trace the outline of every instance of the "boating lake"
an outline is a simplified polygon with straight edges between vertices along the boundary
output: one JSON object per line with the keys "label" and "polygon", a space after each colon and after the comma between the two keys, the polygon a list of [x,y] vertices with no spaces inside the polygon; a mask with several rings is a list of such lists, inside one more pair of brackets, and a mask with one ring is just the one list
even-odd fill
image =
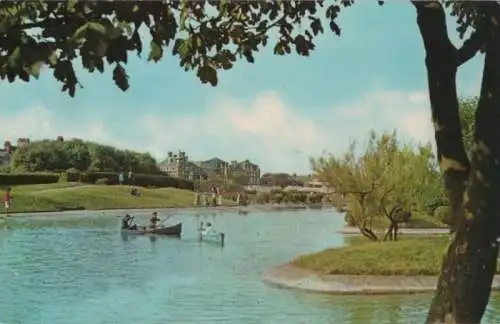
{"label": "boating lake", "polygon": [[[197,219],[193,211],[184,211],[170,219],[168,223],[183,222],[183,235],[181,239],[158,237],[154,240],[148,237],[121,236],[119,229],[119,220],[114,213],[87,213],[55,216],[15,217],[8,219],[0,229],[0,324],[100,324],[229,323],[236,324],[259,323],[279,324],[284,323],[320,323],[324,324],[359,323],[423,323],[430,299],[430,295],[390,296],[333,296],[274,288],[261,282],[260,275],[264,269],[287,261],[300,254],[343,244],[343,236],[335,232],[343,226],[343,217],[329,210],[311,211],[251,212],[245,216],[230,212],[207,218],[215,224],[215,230],[226,232],[226,245],[222,247],[206,242],[198,242],[196,238]],[[494,295],[483,323],[498,323],[500,316],[500,298]]]}

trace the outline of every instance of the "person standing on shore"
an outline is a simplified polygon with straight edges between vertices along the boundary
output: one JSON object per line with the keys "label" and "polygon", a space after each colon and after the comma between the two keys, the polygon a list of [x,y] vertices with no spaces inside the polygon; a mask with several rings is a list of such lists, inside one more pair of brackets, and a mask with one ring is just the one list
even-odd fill
{"label": "person standing on shore", "polygon": [[6,216],[9,216],[9,211],[11,203],[11,198],[12,200],[11,193],[11,189],[12,188],[8,187],[5,192],[4,195],[4,204],[5,212]]}
{"label": "person standing on shore", "polygon": [[124,177],[123,170],[121,170],[118,175],[118,181],[120,185],[123,185],[124,181]]}

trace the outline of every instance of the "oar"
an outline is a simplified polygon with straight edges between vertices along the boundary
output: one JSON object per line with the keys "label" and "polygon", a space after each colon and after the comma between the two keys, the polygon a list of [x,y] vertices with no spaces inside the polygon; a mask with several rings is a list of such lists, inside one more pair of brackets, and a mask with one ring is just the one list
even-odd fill
{"label": "oar", "polygon": [[163,225],[167,220],[173,216],[174,215],[169,215],[159,223],[161,224],[159,225],[163,226]]}

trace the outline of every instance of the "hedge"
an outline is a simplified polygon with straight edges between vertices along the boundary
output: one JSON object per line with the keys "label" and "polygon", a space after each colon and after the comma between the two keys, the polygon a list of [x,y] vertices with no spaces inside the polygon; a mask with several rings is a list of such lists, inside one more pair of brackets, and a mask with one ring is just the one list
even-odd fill
{"label": "hedge", "polygon": [[[0,173],[0,186],[10,186],[36,184],[45,184],[56,183],[60,181],[79,182],[94,184],[100,179],[108,179],[107,183],[111,185],[118,184],[118,174],[111,172],[95,172],[91,173],[83,172],[79,172],[73,168],[61,174],[53,173]],[[132,181],[125,179],[125,184],[147,187],[170,187],[194,191],[194,184],[192,181],[160,175],[148,174],[134,174]]]}
{"label": "hedge", "polygon": [[[169,187],[194,191],[194,183],[188,180],[160,175],[150,174],[134,174],[132,180],[128,180],[125,173],[125,184],[147,187]],[[84,172],[79,174],[79,182],[95,184],[97,180],[107,178],[107,183],[111,185],[119,184],[118,179],[118,174],[113,172],[100,172],[86,173]],[[74,178],[74,173],[70,178]]]}
{"label": "hedge", "polygon": [[0,173],[0,185],[3,186],[25,185],[32,184],[44,184],[57,183],[59,180],[59,174],[53,173]]}
{"label": "hedge", "polygon": [[269,192],[263,192],[257,193],[256,198],[257,203],[261,204],[270,203],[321,203],[325,196],[325,194],[321,193],[310,193],[302,191],[292,190],[285,191],[277,189],[274,189]]}

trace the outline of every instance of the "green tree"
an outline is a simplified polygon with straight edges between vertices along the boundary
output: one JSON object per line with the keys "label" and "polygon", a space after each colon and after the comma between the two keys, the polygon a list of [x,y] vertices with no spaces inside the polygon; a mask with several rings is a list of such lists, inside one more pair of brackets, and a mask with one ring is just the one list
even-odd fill
{"label": "green tree", "polygon": [[[314,48],[315,36],[323,32],[325,22],[336,35],[341,35],[337,20],[342,9],[353,4],[354,0],[341,0],[330,2],[323,10],[324,1],[140,1],[41,1],[16,1],[0,3],[0,77],[12,82],[18,78],[28,82],[31,76],[38,77],[42,64],[53,70],[54,77],[63,84],[62,89],[73,96],[79,83],[73,64],[78,58],[89,72],[104,71],[106,65],[113,67],[112,78],[121,89],[125,90],[130,86],[124,66],[127,62],[129,53],[141,53],[144,46],[138,29],[145,25],[152,37],[148,59],[158,61],[169,47],[186,71],[194,71],[203,83],[217,84],[217,70],[230,69],[239,57],[251,63],[255,62],[254,53],[271,43],[276,55],[295,53],[307,57]],[[500,194],[500,146],[499,139],[500,101],[500,22],[499,3],[492,1],[411,1],[417,12],[417,25],[423,40],[430,98],[438,152],[437,156],[450,200],[454,234],[444,260],[437,291],[430,308],[427,323],[442,322],[479,323],[489,300],[491,284],[496,266],[498,251],[497,239],[500,228],[500,203],[497,198]],[[485,54],[483,80],[474,124],[475,128],[470,160],[465,151],[460,122],[456,82],[457,69],[475,55],[481,49]],[[470,37],[458,49],[450,41],[446,25],[446,14],[442,2],[451,8],[450,13],[458,17],[460,37],[471,31]],[[275,32],[277,37],[270,38],[271,31]]]}
{"label": "green tree", "polygon": [[140,153],[127,150],[120,150],[113,147],[96,143],[83,141],[79,139],[73,139],[68,141],[50,140],[33,141],[28,145],[20,148],[16,150],[12,157],[11,162],[14,169],[33,172],[40,171],[60,171],[72,168],[82,171],[110,171],[115,172],[119,170],[129,171],[130,170],[137,173],[159,173],[156,161],[149,153]]}
{"label": "green tree", "polygon": [[463,136],[464,146],[469,158],[472,156],[472,151],[474,139],[474,122],[475,114],[478,103],[478,97],[473,97],[471,98],[462,98],[459,100],[460,112],[460,119]]}
{"label": "green tree", "polygon": [[352,142],[346,153],[339,157],[331,155],[323,156],[317,159],[311,159],[312,167],[318,179],[327,183],[338,193],[346,197],[349,221],[359,228],[361,233],[370,239],[375,240],[381,239],[374,232],[373,223],[377,218],[386,217],[389,221],[388,235],[402,220],[395,218],[395,211],[412,211],[420,213],[425,212],[430,201],[442,191],[439,174],[430,145],[416,147],[411,143],[402,144],[398,142],[396,132],[378,135],[372,130],[365,151],[361,154],[356,154],[359,148],[356,142]]}
{"label": "green tree", "polygon": [[78,170],[87,170],[90,166],[92,161],[91,156],[88,145],[83,141],[78,139],[74,139],[69,141],[63,142],[62,147],[63,151],[65,152],[67,161],[70,168],[74,168]]}

